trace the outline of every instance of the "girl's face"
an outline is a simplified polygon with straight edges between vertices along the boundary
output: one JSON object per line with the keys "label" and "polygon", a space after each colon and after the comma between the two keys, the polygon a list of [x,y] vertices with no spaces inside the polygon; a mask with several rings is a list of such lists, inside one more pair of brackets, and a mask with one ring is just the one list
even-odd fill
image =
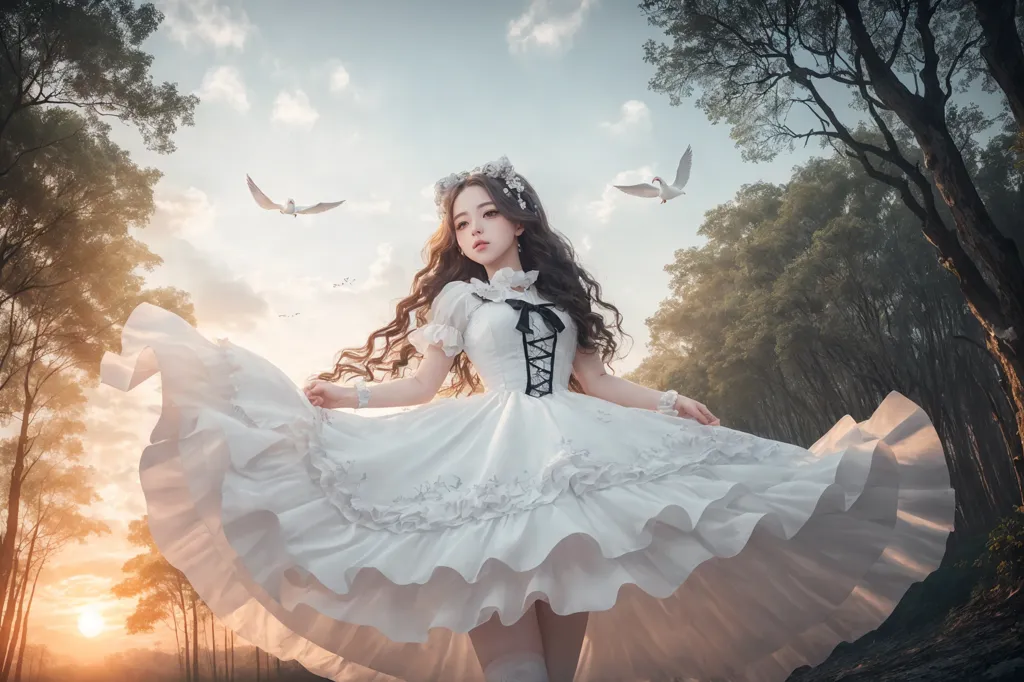
{"label": "girl's face", "polygon": [[484,266],[490,274],[502,267],[511,267],[521,270],[515,238],[523,232],[523,228],[514,224],[500,213],[486,190],[482,186],[471,185],[464,188],[455,199],[452,207],[453,221],[457,242],[464,255],[471,260]]}

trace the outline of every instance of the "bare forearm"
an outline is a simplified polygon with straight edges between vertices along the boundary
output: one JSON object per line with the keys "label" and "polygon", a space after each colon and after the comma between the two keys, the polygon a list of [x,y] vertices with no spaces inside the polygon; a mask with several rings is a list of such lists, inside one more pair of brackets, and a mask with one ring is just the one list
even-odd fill
{"label": "bare forearm", "polygon": [[664,392],[642,386],[617,376],[606,374],[602,374],[589,380],[584,388],[588,394],[617,404],[626,407],[656,410]]}
{"label": "bare forearm", "polygon": [[[366,383],[365,385],[369,392],[369,400],[364,407],[373,408],[386,408],[410,406],[422,404],[429,402],[437,392],[433,390],[416,376],[377,383]],[[344,407],[355,408],[358,404],[358,396],[356,388],[352,386],[345,386]]]}
{"label": "bare forearm", "polygon": [[[375,408],[387,408],[417,405],[427,403],[435,396],[442,385],[455,359],[446,356],[439,346],[430,346],[412,377],[376,383],[365,384],[369,397],[364,407]],[[358,392],[355,387],[347,387],[343,407],[358,407]]]}

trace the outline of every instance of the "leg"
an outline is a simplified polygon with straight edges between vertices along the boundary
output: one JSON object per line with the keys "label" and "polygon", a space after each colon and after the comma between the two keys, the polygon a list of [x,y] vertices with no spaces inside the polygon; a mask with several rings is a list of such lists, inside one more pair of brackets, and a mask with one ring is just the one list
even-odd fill
{"label": "leg", "polygon": [[556,615],[551,609],[547,602],[537,602],[537,616],[547,669],[552,682],[573,682],[588,622],[588,613],[577,613],[564,616]]}
{"label": "leg", "polygon": [[497,616],[470,631],[469,635],[487,682],[549,682],[545,667],[544,654],[535,606],[531,606],[519,621],[509,626],[502,625]]}

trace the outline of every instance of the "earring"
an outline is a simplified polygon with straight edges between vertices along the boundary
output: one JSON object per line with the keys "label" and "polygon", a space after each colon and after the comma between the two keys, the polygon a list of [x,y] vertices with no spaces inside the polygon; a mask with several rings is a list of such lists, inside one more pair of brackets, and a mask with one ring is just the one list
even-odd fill
{"label": "earring", "polygon": [[522,251],[522,243],[517,240],[517,244],[518,250],[521,254]]}

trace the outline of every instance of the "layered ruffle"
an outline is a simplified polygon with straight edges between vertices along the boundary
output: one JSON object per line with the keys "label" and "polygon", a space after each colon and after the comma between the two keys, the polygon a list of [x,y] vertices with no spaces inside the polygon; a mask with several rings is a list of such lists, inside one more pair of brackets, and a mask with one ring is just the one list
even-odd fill
{"label": "layered ruffle", "polygon": [[[592,611],[578,680],[668,679],[683,677],[782,681],[793,668],[822,661],[836,644],[878,627],[910,585],[937,568],[953,521],[953,497],[939,440],[923,411],[898,394],[891,394],[867,423],[846,418],[809,450],[563,392],[540,398],[502,392],[434,403],[409,412],[373,417],[313,408],[290,380],[266,360],[228,343],[212,344],[179,318],[147,304],[134,311],[124,330],[122,355],[104,357],[102,381],[124,391],[162,371],[163,410],[140,468],[153,536],[169,561],[183,571],[219,618],[255,645],[331,679],[376,682],[389,675],[412,682],[483,679],[465,632],[496,614],[511,624],[538,598],[549,602],[556,613]],[[511,458],[491,442],[526,425],[531,465],[518,474],[486,479],[481,474]],[[415,479],[416,485],[380,484],[403,460],[434,462],[435,470],[410,468],[394,474],[395,480]],[[602,448],[631,451],[626,459],[602,456]],[[410,448],[405,460],[392,444]],[[483,463],[462,463],[475,452]]]}

